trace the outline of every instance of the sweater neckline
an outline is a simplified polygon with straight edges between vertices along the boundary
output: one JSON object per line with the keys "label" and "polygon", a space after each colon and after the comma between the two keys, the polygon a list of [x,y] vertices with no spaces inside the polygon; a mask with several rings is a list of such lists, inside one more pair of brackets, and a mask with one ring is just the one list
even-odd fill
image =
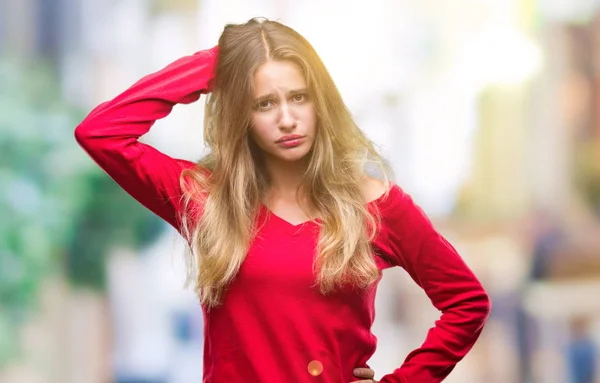
{"label": "sweater neckline", "polygon": [[[279,228],[285,232],[292,235],[297,235],[301,233],[304,228],[311,227],[320,226],[322,222],[320,218],[315,218],[296,224],[290,222],[274,213],[265,205],[261,204],[262,216],[267,219],[273,219]],[[370,209],[376,208],[380,209],[384,208],[388,200],[388,196],[393,190],[394,186],[390,184],[390,188],[387,193],[384,193],[375,199],[367,203],[367,208]]]}
{"label": "sweater neckline", "polygon": [[316,226],[320,225],[321,221],[317,218],[305,221],[297,224],[293,224],[281,217],[271,211],[268,207],[261,203],[262,215],[268,220],[273,220],[277,227],[286,233],[292,235],[297,235],[301,233],[305,227],[311,226]]}

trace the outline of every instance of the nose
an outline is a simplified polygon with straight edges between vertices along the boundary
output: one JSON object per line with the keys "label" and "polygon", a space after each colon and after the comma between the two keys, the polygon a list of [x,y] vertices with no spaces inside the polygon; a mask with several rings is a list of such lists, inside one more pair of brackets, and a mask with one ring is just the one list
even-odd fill
{"label": "nose", "polygon": [[280,116],[279,125],[280,129],[285,130],[290,130],[296,128],[296,120],[293,114],[291,109],[288,104],[282,104],[280,111]]}

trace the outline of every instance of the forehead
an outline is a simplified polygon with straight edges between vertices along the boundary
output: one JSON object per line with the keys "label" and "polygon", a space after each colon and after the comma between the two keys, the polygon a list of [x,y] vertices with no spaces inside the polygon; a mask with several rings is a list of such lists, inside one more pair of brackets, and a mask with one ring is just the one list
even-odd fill
{"label": "forehead", "polygon": [[263,94],[285,92],[299,89],[306,88],[306,81],[299,66],[290,61],[268,61],[260,66],[256,71],[254,75],[254,83],[255,95],[259,96]]}

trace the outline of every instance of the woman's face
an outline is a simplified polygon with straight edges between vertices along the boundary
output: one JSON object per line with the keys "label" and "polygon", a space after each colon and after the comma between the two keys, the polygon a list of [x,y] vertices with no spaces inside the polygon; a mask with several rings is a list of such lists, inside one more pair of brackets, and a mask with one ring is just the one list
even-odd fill
{"label": "woman's face", "polygon": [[254,76],[254,87],[255,91],[252,118],[251,137],[264,154],[267,160],[276,160],[289,162],[303,160],[311,149],[315,140],[317,120],[316,113],[313,103],[309,96],[308,87],[299,67],[290,61],[269,61],[259,67]]}

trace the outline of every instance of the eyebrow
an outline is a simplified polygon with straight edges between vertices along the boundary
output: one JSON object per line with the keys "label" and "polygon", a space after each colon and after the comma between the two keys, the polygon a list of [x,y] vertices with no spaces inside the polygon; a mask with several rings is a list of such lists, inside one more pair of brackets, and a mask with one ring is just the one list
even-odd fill
{"label": "eyebrow", "polygon": [[[302,93],[307,93],[309,89],[305,88],[300,88],[298,89],[294,89],[287,92],[287,97],[294,95]],[[271,99],[276,97],[274,93],[270,93],[268,94],[259,96],[255,98],[255,101],[261,101]]]}

